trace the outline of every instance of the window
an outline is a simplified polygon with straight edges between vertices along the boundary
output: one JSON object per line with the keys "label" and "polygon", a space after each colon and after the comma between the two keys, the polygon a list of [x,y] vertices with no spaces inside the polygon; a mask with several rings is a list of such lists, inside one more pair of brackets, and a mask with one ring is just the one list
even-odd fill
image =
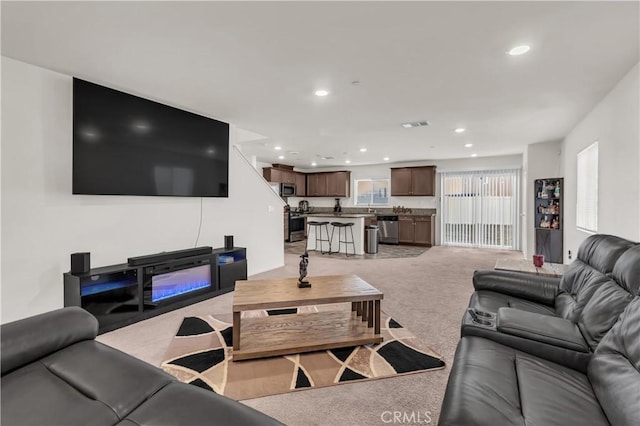
{"label": "window", "polygon": [[361,180],[355,180],[355,206],[380,206],[389,204],[389,187],[390,179],[363,179]]}
{"label": "window", "polygon": [[576,224],[578,229],[593,233],[597,232],[598,224],[598,143],[597,141],[577,154],[577,193],[576,216]]}

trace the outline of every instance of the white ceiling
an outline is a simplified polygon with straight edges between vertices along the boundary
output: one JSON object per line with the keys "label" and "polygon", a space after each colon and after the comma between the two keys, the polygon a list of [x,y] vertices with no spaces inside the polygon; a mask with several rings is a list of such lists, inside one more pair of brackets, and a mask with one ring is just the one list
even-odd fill
{"label": "white ceiling", "polygon": [[[379,163],[385,155],[393,162],[467,157],[475,152],[479,157],[521,153],[527,144],[561,139],[639,60],[639,2],[97,2],[2,2],[2,54],[11,57],[233,123],[245,131],[240,134],[244,155],[256,155],[259,161],[290,164],[306,168],[316,159],[319,166],[343,164],[348,158],[353,165]],[[532,46],[527,55],[512,57],[504,52],[523,42]],[[406,129],[400,123],[427,119],[431,126]],[[321,86],[332,93],[319,99],[312,93]],[[278,161],[274,146],[281,145],[286,158]],[[466,133],[454,134],[454,127],[466,127]],[[332,156],[336,160],[319,160],[317,156]]]}

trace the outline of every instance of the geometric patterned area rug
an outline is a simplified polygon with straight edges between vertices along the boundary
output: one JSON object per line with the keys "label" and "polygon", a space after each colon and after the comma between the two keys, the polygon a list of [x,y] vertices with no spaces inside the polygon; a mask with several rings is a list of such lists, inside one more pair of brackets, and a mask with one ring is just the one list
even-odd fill
{"label": "geometric patterned area rug", "polygon": [[[444,368],[445,364],[442,357],[383,312],[381,312],[381,333],[384,339],[383,343],[234,362],[232,360],[232,332],[231,315],[188,317],[184,319],[161,364],[162,369],[183,382],[192,384],[237,400],[242,400],[283,393],[375,379],[386,378]],[[313,305],[299,308],[246,312],[250,316],[287,314],[317,310]]]}

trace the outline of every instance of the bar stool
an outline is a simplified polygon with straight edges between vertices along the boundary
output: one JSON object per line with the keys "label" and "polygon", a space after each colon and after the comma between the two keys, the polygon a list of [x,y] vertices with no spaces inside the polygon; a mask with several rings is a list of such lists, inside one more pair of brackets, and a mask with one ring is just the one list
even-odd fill
{"label": "bar stool", "polygon": [[[338,250],[331,253],[338,253],[342,243],[346,244],[345,245],[345,253],[346,257],[349,257],[348,250],[348,245],[351,244],[353,248],[353,254],[355,257],[355,245],[353,233],[353,229],[354,223],[352,222],[345,223],[339,222],[331,222],[332,227],[332,231],[331,240],[333,240],[333,234],[336,228],[338,228],[339,235],[338,236]],[[347,231],[347,227],[350,231],[351,235],[351,241],[349,241]],[[344,239],[342,239],[342,231],[344,228]]]}
{"label": "bar stool", "polygon": [[[331,240],[329,239],[329,235],[328,228],[329,222],[325,221],[320,222],[318,221],[307,221],[307,235],[309,235],[310,227],[314,227],[315,242],[314,251],[317,251],[318,242],[320,242],[320,250],[322,254],[331,254]],[[329,251],[323,251],[322,247],[322,242],[328,242],[329,246]],[[327,239],[322,239],[321,233],[323,228],[323,226],[326,234]]]}

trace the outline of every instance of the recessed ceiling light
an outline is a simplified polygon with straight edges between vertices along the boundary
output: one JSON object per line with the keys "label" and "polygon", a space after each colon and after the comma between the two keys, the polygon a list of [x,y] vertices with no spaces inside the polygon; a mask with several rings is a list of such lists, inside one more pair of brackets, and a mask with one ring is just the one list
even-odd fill
{"label": "recessed ceiling light", "polygon": [[279,157],[278,155],[278,159],[283,159],[286,157],[284,155],[280,155]]}
{"label": "recessed ceiling light", "polygon": [[280,146],[275,146],[274,149],[276,150],[280,150],[283,148]]}
{"label": "recessed ceiling light", "polygon": [[367,148],[360,148],[360,152],[366,152],[367,150]]}
{"label": "recessed ceiling light", "polygon": [[457,133],[461,133],[465,132],[466,129],[461,127],[459,127],[453,130],[455,131],[453,132]]}
{"label": "recessed ceiling light", "polygon": [[473,145],[472,143],[468,143],[464,145],[465,148],[469,148],[473,146]]}
{"label": "recessed ceiling light", "polygon": [[528,52],[530,50],[530,46],[526,45],[521,45],[515,47],[508,51],[508,54],[514,56],[521,55]]}
{"label": "recessed ceiling light", "polygon": [[346,165],[347,164],[351,163],[351,160],[345,160]]}
{"label": "recessed ceiling light", "polygon": [[471,157],[477,157],[478,154],[474,153],[475,154],[471,154]]}
{"label": "recessed ceiling light", "polygon": [[312,162],[311,165],[312,166],[317,166],[317,163],[316,162]]}
{"label": "recessed ceiling light", "polygon": [[321,97],[327,96],[329,93],[329,91],[322,89],[315,91],[315,95]]}
{"label": "recessed ceiling light", "polygon": [[410,123],[402,123],[402,127],[406,128],[410,128],[414,126]]}
{"label": "recessed ceiling light", "polygon": [[389,157],[384,157],[383,160],[385,161],[389,161]]}

